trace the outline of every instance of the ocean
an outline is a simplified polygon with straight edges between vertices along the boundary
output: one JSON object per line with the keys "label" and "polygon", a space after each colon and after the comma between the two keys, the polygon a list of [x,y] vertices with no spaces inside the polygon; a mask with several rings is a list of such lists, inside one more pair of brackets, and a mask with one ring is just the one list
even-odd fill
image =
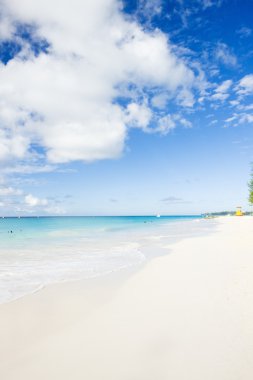
{"label": "ocean", "polygon": [[140,266],[153,257],[169,253],[168,245],[187,237],[196,236],[207,232],[207,227],[204,219],[199,216],[163,216],[159,217],[153,216],[124,216],[120,217],[38,217],[0,218],[0,303],[8,302],[38,290],[47,285],[58,282],[80,280],[105,275],[126,268]]}

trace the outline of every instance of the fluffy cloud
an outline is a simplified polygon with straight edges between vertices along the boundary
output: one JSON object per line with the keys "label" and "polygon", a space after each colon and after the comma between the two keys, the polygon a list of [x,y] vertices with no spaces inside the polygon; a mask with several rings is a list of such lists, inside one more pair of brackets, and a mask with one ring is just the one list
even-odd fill
{"label": "fluffy cloud", "polygon": [[[8,18],[3,16],[0,13],[0,41],[3,41],[10,38],[12,35],[14,31],[14,28],[12,24]],[[0,5],[1,7],[1,2]]]}
{"label": "fluffy cloud", "polygon": [[244,111],[245,110],[253,110],[253,104],[249,104],[245,106],[243,106]]}
{"label": "fluffy cloud", "polygon": [[248,123],[253,123],[253,114],[249,114],[245,113],[241,115],[240,114],[239,120],[239,124]]}
{"label": "fluffy cloud", "polygon": [[127,115],[126,119],[128,123],[135,127],[139,127],[145,130],[148,126],[150,122],[152,115],[151,109],[146,106],[145,104],[140,105],[136,103],[130,103],[127,107]]}
{"label": "fluffy cloud", "polygon": [[25,201],[26,205],[30,206],[28,207],[46,206],[48,203],[49,202],[45,199],[40,199],[30,194],[29,194],[25,196]]}
{"label": "fluffy cloud", "polygon": [[29,213],[39,212],[45,215],[50,214],[54,214],[58,215],[66,213],[63,207],[63,200],[51,197],[47,198],[40,198],[30,193],[28,194],[23,191],[23,190],[9,186],[6,184],[1,184],[0,189],[0,205],[3,211],[8,215],[17,215]]}
{"label": "fluffy cloud", "polygon": [[233,116],[230,117],[225,120],[225,123],[228,125],[239,126],[237,125],[244,124],[252,124],[253,122],[253,114],[247,113],[234,113]]}
{"label": "fluffy cloud", "polygon": [[138,3],[137,16],[141,17],[145,16],[147,20],[147,21],[151,21],[154,16],[161,14],[162,10],[162,0],[151,0],[153,1],[147,0],[139,0]]}
{"label": "fluffy cloud", "polygon": [[227,66],[236,66],[237,64],[237,58],[226,44],[224,43],[219,42],[216,47],[215,54],[216,59],[220,62]]}
{"label": "fluffy cloud", "polygon": [[215,100],[223,101],[229,97],[229,95],[228,91],[230,88],[232,84],[232,80],[226,80],[216,87],[215,92],[212,96],[212,99]]}
{"label": "fluffy cloud", "polygon": [[159,93],[161,94],[156,94],[152,99],[152,105],[157,108],[160,109],[164,109],[166,106],[169,99],[168,100],[168,95],[165,93]]}
{"label": "fluffy cloud", "polygon": [[[138,97],[144,93],[147,98],[154,88],[159,88],[182,106],[191,106],[194,102],[192,91],[194,80],[194,73],[171,50],[169,42],[161,31],[144,31],[140,25],[125,18],[120,8],[120,3],[115,0],[72,0],[37,1],[29,0],[0,0],[0,13],[5,21],[6,36],[12,35],[12,39],[19,38],[13,34],[14,24],[32,25],[30,40],[47,41],[48,49],[35,55],[32,41],[18,40],[22,45],[21,52],[5,65],[0,64],[0,160],[18,160],[26,158],[33,145],[40,146],[50,163],[64,163],[76,160],[89,161],[117,157],[122,153],[127,133],[128,123],[144,128],[151,118],[148,109],[143,108],[143,100]],[[117,101],[121,96],[125,98],[124,103]]]}
{"label": "fluffy cloud", "polygon": [[253,74],[251,74],[244,76],[239,82],[237,88],[237,93],[240,95],[247,95],[253,93]]}
{"label": "fluffy cloud", "polygon": [[228,91],[232,84],[232,80],[227,80],[225,81],[224,81],[219,85],[217,87],[215,91],[215,92],[220,93],[226,93]]}
{"label": "fluffy cloud", "polygon": [[192,126],[191,122],[185,119],[185,118],[178,114],[169,114],[159,119],[157,127],[148,131],[153,132],[158,132],[164,135],[166,135],[171,131],[176,128],[177,125],[179,124],[186,128],[191,128]]}
{"label": "fluffy cloud", "polygon": [[176,123],[172,116],[170,115],[166,115],[168,116],[165,116],[159,120],[159,124],[158,128],[159,132],[165,135],[167,134],[176,127]]}

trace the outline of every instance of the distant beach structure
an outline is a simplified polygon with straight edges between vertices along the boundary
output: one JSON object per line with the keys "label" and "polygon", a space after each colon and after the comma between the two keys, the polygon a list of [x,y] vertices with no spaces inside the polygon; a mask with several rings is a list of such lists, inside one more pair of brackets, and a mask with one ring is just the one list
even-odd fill
{"label": "distant beach structure", "polygon": [[238,216],[243,216],[242,208],[239,206],[235,208],[237,209],[236,210],[235,215]]}

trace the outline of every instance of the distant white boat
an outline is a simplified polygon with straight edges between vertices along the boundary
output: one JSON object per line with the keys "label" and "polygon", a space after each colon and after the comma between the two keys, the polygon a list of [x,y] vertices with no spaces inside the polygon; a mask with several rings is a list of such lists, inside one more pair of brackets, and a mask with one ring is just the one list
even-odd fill
{"label": "distant white boat", "polygon": [[160,214],[157,214],[156,217],[159,218],[160,218]]}

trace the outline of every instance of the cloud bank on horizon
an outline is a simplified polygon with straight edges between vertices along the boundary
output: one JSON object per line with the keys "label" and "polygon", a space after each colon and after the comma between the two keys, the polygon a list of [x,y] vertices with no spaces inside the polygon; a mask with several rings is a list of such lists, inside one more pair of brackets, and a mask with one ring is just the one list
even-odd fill
{"label": "cloud bank on horizon", "polygon": [[[244,70],[232,46],[220,38],[209,41],[197,34],[189,40],[189,29],[196,27],[209,31],[200,15],[215,7],[217,13],[226,2],[209,0],[164,2],[160,0],[149,1],[141,0],[136,7],[129,1],[122,2],[115,0],[42,0],[0,0],[0,165],[3,169],[2,177],[14,172],[18,173],[56,170],[60,165],[78,161],[89,162],[120,157],[124,151],[129,132],[133,128],[139,128],[145,133],[166,135],[177,127],[186,128],[194,127],[191,116],[197,112],[208,112],[214,115],[209,124],[217,123],[215,112],[226,105],[227,112],[222,121],[222,126],[238,126],[244,123],[253,123],[253,73]],[[240,25],[235,32],[237,39],[245,41],[251,37],[251,25]],[[25,203],[30,206],[47,206],[47,200],[40,200],[30,194],[25,194]]]}

